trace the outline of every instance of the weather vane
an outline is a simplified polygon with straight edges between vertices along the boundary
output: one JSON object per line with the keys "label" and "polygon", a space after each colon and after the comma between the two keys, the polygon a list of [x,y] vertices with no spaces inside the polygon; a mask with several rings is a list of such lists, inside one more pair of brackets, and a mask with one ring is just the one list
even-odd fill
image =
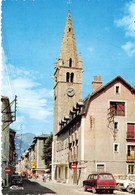
{"label": "weather vane", "polygon": [[68,0],[67,3],[69,7],[70,10],[70,4],[71,6],[72,2],[71,0]]}

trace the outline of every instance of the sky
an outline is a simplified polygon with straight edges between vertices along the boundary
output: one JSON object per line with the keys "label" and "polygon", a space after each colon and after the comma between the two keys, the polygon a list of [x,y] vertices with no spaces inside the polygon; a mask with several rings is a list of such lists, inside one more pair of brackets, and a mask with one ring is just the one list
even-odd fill
{"label": "sky", "polygon": [[92,84],[93,76],[100,76],[104,85],[114,78],[119,75],[123,77],[129,84],[135,87],[135,0],[50,0],[2,0],[2,4],[1,8],[2,14],[1,26],[2,36],[2,46],[1,50],[2,56],[1,70],[2,80],[2,84],[1,95],[9,97],[11,103],[17,94],[17,116],[16,120],[10,127],[20,133],[33,133],[40,136],[43,133],[48,134],[53,131],[53,77],[56,60],[59,56],[62,41],[63,33],[65,27],[68,10],[70,9],[74,33],[78,55],[81,53],[83,64],[83,99],[92,92]]}

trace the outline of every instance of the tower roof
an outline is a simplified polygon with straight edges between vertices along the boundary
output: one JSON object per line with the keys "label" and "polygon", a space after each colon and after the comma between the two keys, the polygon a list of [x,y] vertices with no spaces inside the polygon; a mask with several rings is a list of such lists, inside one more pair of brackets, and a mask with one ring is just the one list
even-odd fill
{"label": "tower roof", "polygon": [[68,11],[68,14],[65,27],[64,31],[63,38],[62,42],[61,47],[59,58],[60,59],[63,61],[64,65],[64,66],[68,66],[69,61],[70,57],[73,61],[74,66],[76,66],[78,58],[77,53],[76,47],[75,40],[73,32],[73,30],[71,16],[70,11]]}

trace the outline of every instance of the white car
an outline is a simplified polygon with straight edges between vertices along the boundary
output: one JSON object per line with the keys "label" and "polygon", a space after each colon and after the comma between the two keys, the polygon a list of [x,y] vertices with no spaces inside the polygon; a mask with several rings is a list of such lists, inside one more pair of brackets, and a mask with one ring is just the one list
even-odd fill
{"label": "white car", "polygon": [[127,177],[123,178],[119,178],[121,179],[114,178],[116,179],[117,187],[118,190],[126,190],[130,193],[133,193],[131,192],[135,191],[135,181],[130,181],[132,180],[127,179]]}

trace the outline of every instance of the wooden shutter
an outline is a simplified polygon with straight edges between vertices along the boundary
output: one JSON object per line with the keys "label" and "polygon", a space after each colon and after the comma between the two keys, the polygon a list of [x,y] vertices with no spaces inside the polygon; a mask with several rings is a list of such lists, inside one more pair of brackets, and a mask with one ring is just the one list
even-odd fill
{"label": "wooden shutter", "polygon": [[123,103],[118,103],[117,106],[117,114],[120,115],[124,116],[125,114],[125,104]]}
{"label": "wooden shutter", "polygon": [[128,123],[127,126],[127,138],[135,138],[135,124],[133,123]]}

